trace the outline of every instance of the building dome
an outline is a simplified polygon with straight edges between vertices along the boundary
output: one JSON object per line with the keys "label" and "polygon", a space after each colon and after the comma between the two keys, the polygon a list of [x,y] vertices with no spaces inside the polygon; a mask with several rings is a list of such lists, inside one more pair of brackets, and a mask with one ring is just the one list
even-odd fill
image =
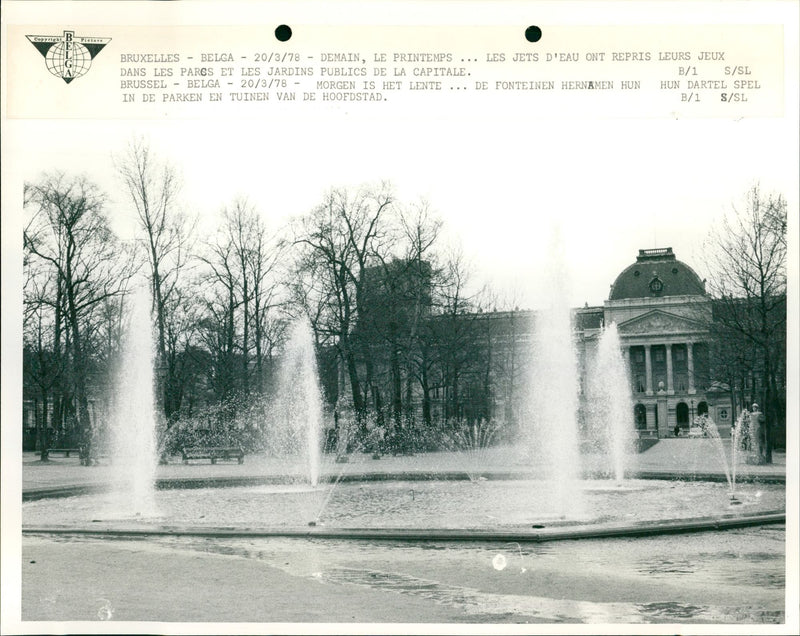
{"label": "building dome", "polygon": [[616,300],[640,298],[654,298],[668,296],[705,295],[705,285],[691,267],[676,259],[671,247],[640,250],[635,263],[623,270],[612,285],[608,300]]}

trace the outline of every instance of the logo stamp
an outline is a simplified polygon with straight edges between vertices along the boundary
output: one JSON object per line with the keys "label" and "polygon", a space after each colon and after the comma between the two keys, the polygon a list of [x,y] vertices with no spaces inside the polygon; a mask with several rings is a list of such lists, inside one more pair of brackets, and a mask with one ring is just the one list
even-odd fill
{"label": "logo stamp", "polygon": [[26,35],[26,37],[40,53],[44,56],[46,65],[50,73],[62,79],[68,84],[73,80],[84,75],[89,71],[93,59],[111,40],[111,38],[83,37],[76,37],[74,31],[65,30],[61,36]]}

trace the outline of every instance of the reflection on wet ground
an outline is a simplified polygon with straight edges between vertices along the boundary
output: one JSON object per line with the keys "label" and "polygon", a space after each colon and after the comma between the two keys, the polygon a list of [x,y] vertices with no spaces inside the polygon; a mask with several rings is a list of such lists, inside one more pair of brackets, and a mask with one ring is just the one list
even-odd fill
{"label": "reflection on wet ground", "polygon": [[261,560],[288,573],[324,584],[362,587],[415,596],[464,611],[476,621],[521,622],[529,621],[607,623],[778,623],[784,621],[784,532],[780,526],[631,540],[595,540],[530,544],[440,543],[396,544],[391,542],[272,539],[159,539],[162,546]]}
{"label": "reflection on wet ground", "polygon": [[[781,526],[632,539],[599,539],[536,544],[468,542],[395,543],[388,541],[351,541],[312,539],[163,537],[137,541],[137,549],[198,552],[234,558],[254,559],[315,584],[359,588],[413,596],[463,613],[465,622],[666,623],[779,623],[784,621],[785,529]],[[95,542],[102,539],[60,537],[61,541]]]}
{"label": "reflection on wet ground", "polygon": [[659,560],[655,562],[647,561],[638,569],[644,574],[659,576],[663,575],[690,574],[695,572],[697,567],[695,563],[685,560]]}

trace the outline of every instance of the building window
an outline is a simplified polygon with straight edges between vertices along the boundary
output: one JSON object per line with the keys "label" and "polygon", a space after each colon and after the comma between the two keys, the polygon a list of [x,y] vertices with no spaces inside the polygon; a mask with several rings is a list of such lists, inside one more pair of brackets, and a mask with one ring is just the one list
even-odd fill
{"label": "building window", "polygon": [[685,357],[685,350],[682,348],[675,348],[677,349],[673,349],[673,354],[675,358],[676,361],[680,362],[684,361]]}
{"label": "building window", "polygon": [[645,359],[645,353],[643,349],[637,349],[635,352],[634,356],[634,360],[638,363],[644,363]]}
{"label": "building window", "polygon": [[637,376],[635,379],[635,391],[640,393],[645,392],[645,378],[642,376]]}
{"label": "building window", "polygon": [[660,348],[656,348],[654,351],[654,358],[656,362],[663,362],[665,358],[665,352],[664,350]]}

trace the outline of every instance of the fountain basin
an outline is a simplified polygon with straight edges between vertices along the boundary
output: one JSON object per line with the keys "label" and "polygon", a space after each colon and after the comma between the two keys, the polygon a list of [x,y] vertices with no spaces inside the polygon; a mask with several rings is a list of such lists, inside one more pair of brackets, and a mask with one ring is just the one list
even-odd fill
{"label": "fountain basin", "polygon": [[742,483],[737,489],[734,507],[725,483],[651,480],[627,480],[621,488],[608,480],[581,480],[584,504],[581,510],[564,516],[554,501],[549,482],[519,479],[473,482],[461,480],[350,481],[313,487],[307,484],[266,484],[244,485],[234,482],[227,487],[180,488],[181,482],[156,490],[156,514],[133,516],[117,508],[113,492],[75,493],[54,503],[51,499],[30,500],[23,504],[23,530],[27,532],[137,533],[148,534],[257,534],[265,536],[296,536],[424,539],[491,539],[535,541],[596,536],[633,536],[784,522],[786,514],[783,484]]}

